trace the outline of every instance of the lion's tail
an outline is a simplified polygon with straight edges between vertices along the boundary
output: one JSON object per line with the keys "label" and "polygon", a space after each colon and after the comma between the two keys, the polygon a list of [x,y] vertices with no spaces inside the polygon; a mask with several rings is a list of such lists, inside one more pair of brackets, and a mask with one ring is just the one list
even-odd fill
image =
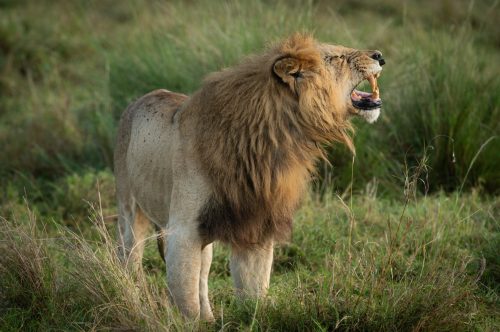
{"label": "lion's tail", "polygon": [[157,243],[159,252],[162,259],[165,263],[165,238],[162,230],[159,226],[155,225],[155,229],[157,233]]}

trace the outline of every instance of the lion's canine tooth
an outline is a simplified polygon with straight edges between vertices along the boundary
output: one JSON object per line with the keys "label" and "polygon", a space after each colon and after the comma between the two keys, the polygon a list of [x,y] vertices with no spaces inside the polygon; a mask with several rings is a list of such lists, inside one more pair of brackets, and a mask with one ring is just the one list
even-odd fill
{"label": "lion's canine tooth", "polygon": [[377,80],[375,76],[376,75],[372,75],[367,78],[371,87],[372,93],[372,99],[379,99],[380,94],[379,93],[379,89],[377,84]]}
{"label": "lion's canine tooth", "polygon": [[375,91],[377,88],[377,83],[376,78],[372,75],[367,78],[367,79],[369,82],[372,92],[376,92]]}

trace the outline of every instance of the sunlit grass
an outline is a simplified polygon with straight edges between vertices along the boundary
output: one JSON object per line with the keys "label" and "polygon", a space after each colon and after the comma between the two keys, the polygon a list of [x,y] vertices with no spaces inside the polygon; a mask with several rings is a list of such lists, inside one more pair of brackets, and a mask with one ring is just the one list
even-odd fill
{"label": "sunlit grass", "polygon": [[[327,195],[323,200],[310,197],[296,215],[294,235],[290,243],[277,247],[269,297],[260,304],[235,302],[229,274],[227,248],[217,244],[210,279],[211,298],[217,321],[214,328],[245,329],[252,325],[257,330],[310,330],[339,328],[349,330],[443,330],[494,329],[498,310],[498,256],[496,250],[498,243],[498,200],[483,200],[476,194],[461,196],[441,194],[402,204],[368,195],[354,197],[352,211],[340,197]],[[92,209],[85,237],[47,220],[36,220],[35,214],[26,207],[23,213],[1,223],[0,244],[3,253],[0,258],[1,320],[2,329],[15,329],[22,326],[35,330],[53,328],[168,330],[183,330],[200,327],[186,325],[168,302],[164,265],[156,250],[153,237],[147,247],[144,265],[145,275],[131,275],[121,267],[115,254],[116,244],[107,231],[114,229],[111,222],[105,227],[106,219],[99,207]]]}

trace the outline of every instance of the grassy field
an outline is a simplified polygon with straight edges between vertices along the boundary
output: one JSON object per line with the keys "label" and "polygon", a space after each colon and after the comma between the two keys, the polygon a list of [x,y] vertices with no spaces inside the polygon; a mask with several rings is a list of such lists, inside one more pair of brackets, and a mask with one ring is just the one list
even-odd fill
{"label": "grassy field", "polygon": [[[500,4],[494,1],[280,1],[121,1],[6,1],[0,3],[0,331],[33,330],[241,330],[462,331],[500,331],[500,135],[500,29]],[[167,302],[164,265],[151,238],[144,258],[145,275],[131,276],[118,265],[114,253],[114,180],[111,172],[114,137],[119,115],[128,103],[152,89],[165,88],[190,94],[197,89],[206,73],[237,63],[239,59],[295,31],[310,31],[320,40],[361,48],[382,49],[387,62],[379,82],[384,105],[380,121],[370,126],[354,120],[357,155],[354,159],[342,146],[331,147],[331,165],[322,164],[306,201],[295,217],[293,240],[277,249],[269,298],[260,303],[237,303],[232,294],[226,247],[217,245],[210,280],[211,298],[217,321],[212,327],[185,322]]]}

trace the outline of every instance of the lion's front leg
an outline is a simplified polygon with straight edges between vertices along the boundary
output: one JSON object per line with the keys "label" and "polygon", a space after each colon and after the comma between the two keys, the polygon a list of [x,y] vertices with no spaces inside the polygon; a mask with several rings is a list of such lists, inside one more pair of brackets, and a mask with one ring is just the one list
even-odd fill
{"label": "lion's front leg", "polygon": [[266,295],[269,285],[273,256],[273,242],[269,241],[254,248],[247,249],[237,248],[233,247],[230,265],[232,276],[235,284],[237,295],[244,297],[257,298]]}

